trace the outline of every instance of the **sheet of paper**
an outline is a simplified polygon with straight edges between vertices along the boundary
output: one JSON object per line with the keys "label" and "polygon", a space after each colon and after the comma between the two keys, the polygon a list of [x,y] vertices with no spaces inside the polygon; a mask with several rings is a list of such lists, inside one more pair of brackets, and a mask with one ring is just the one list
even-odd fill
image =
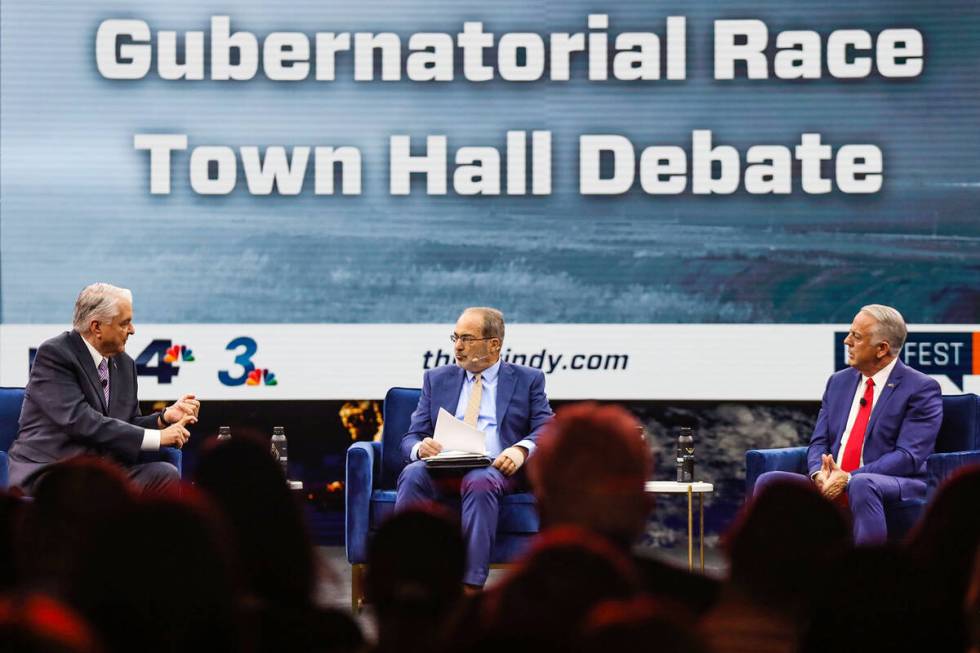
{"label": "sheet of paper", "polygon": [[456,418],[441,407],[438,414],[433,438],[442,445],[444,451],[454,451],[486,454],[484,433]]}

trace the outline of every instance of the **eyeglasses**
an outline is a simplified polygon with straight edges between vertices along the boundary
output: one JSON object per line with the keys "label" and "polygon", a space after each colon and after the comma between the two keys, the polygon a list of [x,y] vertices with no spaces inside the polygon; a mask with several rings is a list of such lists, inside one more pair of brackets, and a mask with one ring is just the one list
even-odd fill
{"label": "eyeglasses", "polygon": [[478,341],[493,339],[492,337],[488,337],[478,338],[473,336],[467,335],[457,336],[455,333],[450,336],[450,341],[454,344],[458,341],[462,342],[465,346],[473,342]]}

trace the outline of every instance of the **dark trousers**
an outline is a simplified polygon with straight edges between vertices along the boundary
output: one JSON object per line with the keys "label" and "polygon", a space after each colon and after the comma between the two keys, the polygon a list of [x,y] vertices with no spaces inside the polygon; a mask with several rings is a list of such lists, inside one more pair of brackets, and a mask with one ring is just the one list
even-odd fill
{"label": "dark trousers", "polygon": [[[887,539],[887,528],[885,514],[885,505],[904,499],[925,498],[927,487],[925,481],[871,473],[853,475],[847,487],[847,497],[852,517],[854,544],[859,545],[875,545],[885,543]],[[795,482],[811,484],[805,476],[791,472],[773,471],[760,475],[755,484],[753,494],[757,493],[773,482]]]}
{"label": "dark trousers", "polygon": [[417,504],[436,501],[453,505],[458,497],[460,504],[461,522],[467,555],[464,583],[476,586],[483,586],[487,579],[491,554],[497,530],[500,500],[503,495],[520,490],[524,484],[523,468],[511,477],[504,476],[498,469],[489,466],[462,472],[442,470],[432,474],[423,461],[416,461],[406,466],[398,477],[395,510],[399,511]]}

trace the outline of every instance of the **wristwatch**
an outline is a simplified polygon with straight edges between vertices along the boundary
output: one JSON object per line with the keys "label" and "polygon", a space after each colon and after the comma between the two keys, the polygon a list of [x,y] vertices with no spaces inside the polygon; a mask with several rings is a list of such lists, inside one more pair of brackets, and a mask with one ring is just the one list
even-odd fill
{"label": "wristwatch", "polygon": [[165,415],[165,410],[160,412],[158,418],[160,422],[160,423],[164,425],[164,428],[168,427],[172,424],[166,420]]}

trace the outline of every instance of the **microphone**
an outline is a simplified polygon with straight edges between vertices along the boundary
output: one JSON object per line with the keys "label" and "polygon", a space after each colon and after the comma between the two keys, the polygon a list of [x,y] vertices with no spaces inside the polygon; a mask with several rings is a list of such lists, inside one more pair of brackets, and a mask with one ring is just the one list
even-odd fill
{"label": "microphone", "polygon": [[860,406],[863,407],[867,405],[867,400],[863,397],[862,397],[859,402]]}

